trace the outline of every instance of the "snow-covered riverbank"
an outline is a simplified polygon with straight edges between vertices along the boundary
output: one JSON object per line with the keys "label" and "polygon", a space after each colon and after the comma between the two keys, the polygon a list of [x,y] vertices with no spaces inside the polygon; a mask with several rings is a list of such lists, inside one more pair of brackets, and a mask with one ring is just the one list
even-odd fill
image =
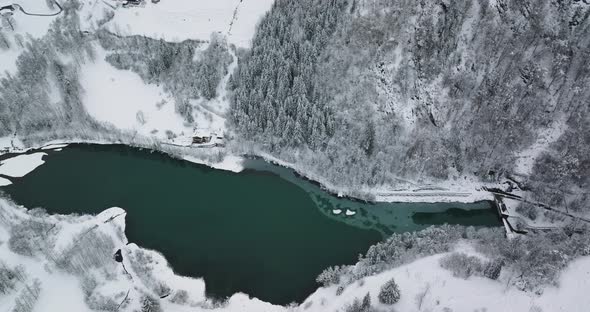
{"label": "snow-covered riverbank", "polygon": [[[508,284],[511,272],[503,272],[498,281],[476,276],[465,278],[458,277],[440,266],[440,261],[447,253],[435,254],[363,279],[339,291],[336,286],[320,288],[299,305],[295,304],[288,307],[272,305],[243,294],[235,294],[221,305],[205,297],[205,284],[203,280],[175,275],[163,255],[156,251],[146,250],[127,240],[125,233],[125,210],[118,208],[110,208],[95,216],[49,215],[15,206],[6,200],[0,199],[0,214],[1,218],[0,237],[0,256],[1,269],[19,273],[0,298],[0,308],[11,310],[17,300],[26,300],[34,312],[92,311],[118,307],[117,311],[133,311],[139,309],[148,302],[166,311],[178,312],[199,311],[255,312],[264,311],[344,311],[357,299],[361,300],[367,293],[371,298],[372,306],[380,311],[392,308],[402,311],[437,310],[446,311],[473,311],[478,309],[488,311],[583,311],[590,302],[584,292],[590,285],[590,257],[582,257],[572,262],[561,275],[558,286],[549,286],[540,294],[521,291]],[[401,300],[391,307],[378,302],[378,294],[383,284],[394,277],[401,290]],[[454,250],[483,259],[487,257],[475,251],[466,241],[456,245]],[[117,262],[112,256],[121,249],[122,263]]]}
{"label": "snow-covered riverbank", "polygon": [[[474,181],[459,182],[448,181],[441,184],[415,185],[407,184],[401,187],[392,187],[388,189],[384,187],[371,189],[372,188],[352,189],[346,187],[338,186],[328,182],[319,175],[301,170],[301,168],[295,164],[283,161],[266,153],[259,152],[254,155],[272,163],[295,170],[298,174],[321,185],[325,190],[337,195],[378,202],[414,202],[419,203],[454,202],[469,203],[486,200],[493,200],[493,195],[482,188],[482,186],[499,188],[500,184],[478,183]],[[217,169],[235,172],[240,172],[245,169],[244,164],[245,159],[250,156],[226,154],[218,161],[212,160],[205,157],[198,157],[199,154],[213,154],[227,151],[223,148],[200,149],[188,147],[175,147],[173,153],[168,149],[152,144],[127,144],[143,148],[148,148],[167,153],[190,162],[201,164]],[[52,146],[56,148],[69,144],[121,144],[121,142],[116,142],[85,140],[54,140],[38,146],[25,148],[21,146],[15,149],[10,146],[0,146],[0,150],[4,149],[4,153],[23,153],[38,149],[42,150]],[[4,142],[10,142],[5,137]]]}
{"label": "snow-covered riverbank", "polygon": [[[482,187],[503,187],[497,183],[481,183],[473,180],[455,181],[447,181],[437,184],[412,184],[408,183],[401,186],[393,187],[368,188],[354,189],[336,185],[327,181],[318,174],[302,170],[298,165],[283,161],[269,154],[257,151],[253,156],[260,157],[268,162],[292,169],[305,178],[318,183],[326,190],[341,197],[348,197],[379,202],[422,202],[426,203],[449,202],[471,203],[486,200],[493,200],[493,195]],[[150,143],[127,143],[128,145],[151,149],[162,152],[169,153],[173,156],[195,163],[205,165],[217,169],[235,172],[240,172],[245,169],[244,162],[248,156],[231,154],[225,154],[227,150],[223,148],[202,149],[187,147],[174,147],[175,152],[171,153],[169,149],[154,144],[157,140]],[[121,144],[122,142],[116,142],[85,140],[54,140],[37,146],[24,148],[20,142],[17,148],[13,148],[9,145],[0,146],[0,150],[5,150],[0,155],[7,153],[24,153],[32,150],[62,147],[68,144]],[[217,161],[197,156],[201,154],[213,154],[224,152],[223,157]],[[3,138],[2,142],[10,142],[9,138]],[[150,142],[148,137],[145,142]]]}
{"label": "snow-covered riverbank", "polygon": [[266,161],[295,170],[299,174],[305,178],[318,183],[327,191],[342,197],[348,197],[378,202],[406,202],[425,203],[448,202],[472,203],[474,202],[494,199],[493,194],[483,189],[483,187],[504,187],[498,183],[487,183],[479,182],[474,178],[461,180],[438,182],[433,182],[432,184],[406,183],[395,186],[383,186],[376,188],[365,187],[357,188],[353,188],[336,185],[328,181],[317,173],[306,171],[296,164],[284,161],[267,153],[258,151],[253,153],[256,156],[261,157]]}

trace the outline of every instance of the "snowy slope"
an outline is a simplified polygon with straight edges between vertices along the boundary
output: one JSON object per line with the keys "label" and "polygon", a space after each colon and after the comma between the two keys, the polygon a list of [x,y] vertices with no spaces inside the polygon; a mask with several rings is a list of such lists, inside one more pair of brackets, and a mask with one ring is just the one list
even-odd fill
{"label": "snowy slope", "polygon": [[[130,71],[115,68],[105,61],[106,52],[96,45],[97,55],[95,61],[84,64],[81,69],[81,83],[85,91],[83,101],[86,109],[91,116],[99,121],[111,124],[119,129],[136,131],[140,134],[147,136],[153,135],[164,140],[166,129],[179,135],[185,132],[190,135],[192,128],[184,126],[184,122],[181,116],[175,112],[174,101],[171,95],[164,92],[161,86],[144,83],[139,75]],[[158,107],[158,103],[165,103]]]}
{"label": "snowy slope", "polygon": [[[465,279],[455,277],[448,271],[440,267],[439,260],[446,254],[438,254],[414,262],[364,279],[362,285],[358,283],[348,286],[340,296],[336,296],[336,286],[325,288],[320,288],[305,301],[302,306],[308,305],[307,311],[341,311],[356,298],[362,300],[366,293],[370,293],[372,305],[389,312],[392,307],[396,311],[446,311],[461,312],[484,311],[490,312],[519,311],[542,311],[547,312],[558,311],[579,312],[586,311],[590,302],[590,298],[580,290],[590,288],[590,257],[584,257],[573,262],[562,274],[559,287],[548,287],[540,297],[532,293],[520,291],[512,287],[507,287],[505,282],[491,280],[481,277],[472,277]],[[381,286],[391,278],[395,279],[401,291],[401,298],[399,302],[392,306],[380,304],[377,297]],[[421,307],[416,297],[426,291]],[[465,245],[460,250],[465,252]]]}
{"label": "snowy slope", "polygon": [[106,25],[110,31],[124,35],[141,35],[173,42],[183,41],[187,39],[202,40],[208,40],[212,32],[228,35],[229,42],[242,47],[247,47],[254,33],[256,24],[263,14],[270,9],[274,0],[220,0],[216,1],[198,0],[164,0],[156,4],[147,1],[142,6],[117,9],[113,19]]}
{"label": "snowy slope", "polygon": [[[14,30],[10,29],[16,34],[20,34],[24,36],[29,35],[34,38],[40,38],[45,35],[52,21],[60,15],[50,16],[33,16],[23,13],[20,9],[16,9],[13,16],[14,20],[13,26]],[[50,9],[45,1],[33,0],[0,0],[0,7],[15,4],[19,6],[28,13],[35,14],[46,14],[48,15],[57,13],[60,10],[56,7]]]}

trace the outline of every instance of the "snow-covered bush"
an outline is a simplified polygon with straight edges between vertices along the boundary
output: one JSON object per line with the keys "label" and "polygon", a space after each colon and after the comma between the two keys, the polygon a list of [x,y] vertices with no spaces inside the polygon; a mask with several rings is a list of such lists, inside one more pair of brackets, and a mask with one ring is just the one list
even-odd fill
{"label": "snow-covered bush", "polygon": [[188,292],[185,290],[179,290],[174,293],[175,294],[171,297],[170,301],[174,303],[182,305],[186,304],[189,298]]}
{"label": "snow-covered bush", "polygon": [[486,277],[493,280],[497,280],[499,277],[502,269],[503,263],[503,261],[499,259],[494,259],[494,260],[487,262],[484,267],[483,274]]}
{"label": "snow-covered bush", "polygon": [[104,268],[108,265],[115,266],[117,262],[113,261],[113,257],[115,246],[113,239],[106,234],[96,230],[96,227],[90,227],[78,233],[75,240],[55,259],[57,267],[70,273],[81,275],[93,268]]}
{"label": "snow-covered bush", "polygon": [[473,256],[469,256],[463,253],[454,252],[440,259],[440,266],[452,272],[453,276],[462,278],[466,279],[473,275],[480,275],[483,270],[483,266],[481,260],[478,258]]}
{"label": "snow-covered bush", "polygon": [[523,202],[522,202],[516,207],[516,211],[522,215],[527,217],[532,220],[536,220],[536,219],[538,215],[538,209],[534,204]]}
{"label": "snow-covered bush", "polygon": [[339,266],[331,266],[326,269],[321,273],[319,275],[316,279],[316,283],[317,282],[323,285],[321,286],[327,287],[332,285],[337,284],[340,282],[340,277],[342,274],[342,268]]}
{"label": "snow-covered bush", "polygon": [[394,304],[398,302],[401,296],[400,290],[394,279],[393,278],[388,281],[382,286],[378,295],[379,301],[380,302],[384,304],[390,304],[388,305]]}
{"label": "snow-covered bush", "polygon": [[[385,241],[376,244],[370,247],[365,256],[361,257],[358,264],[352,267],[339,267],[342,280],[342,274],[346,275],[351,273],[344,282],[348,283],[376,274],[393,267],[410,262],[421,257],[449,251],[450,247],[454,245],[456,241],[465,237],[469,228],[458,226],[443,225],[439,227],[430,227],[424,230],[416,232],[399,234],[395,233]],[[482,235],[503,236],[501,230],[493,229],[485,229],[478,231],[470,230],[474,233],[468,235]]]}
{"label": "snow-covered bush", "polygon": [[45,233],[50,230],[52,226],[50,223],[40,221],[31,219],[26,219],[10,228],[10,237],[8,241],[9,247],[15,253],[26,256],[33,256],[35,252],[40,249],[39,242],[47,238]]}
{"label": "snow-covered bush", "polygon": [[162,312],[162,309],[160,303],[158,299],[148,295],[143,295],[140,300],[141,304],[141,312]]}
{"label": "snow-covered bush", "polygon": [[0,293],[5,295],[14,290],[16,284],[22,277],[20,271],[19,273],[19,268],[8,268],[4,262],[0,261]]}
{"label": "snow-covered bush", "polygon": [[116,312],[119,307],[120,309],[119,303],[114,300],[115,299],[95,292],[90,297],[85,297],[85,301],[89,308],[93,310],[99,311]]}
{"label": "snow-covered bush", "polygon": [[39,295],[41,291],[41,283],[37,278],[30,284],[26,284],[20,292],[18,296],[15,300],[15,304],[12,312],[32,312],[37,302]]}
{"label": "snow-covered bush", "polygon": [[369,312],[376,311],[372,308],[370,295],[368,292],[363,298],[361,302],[357,297],[353,302],[353,303],[345,308],[345,312]]}
{"label": "snow-covered bush", "polygon": [[161,296],[168,294],[170,292],[170,288],[161,281],[154,276],[153,271],[154,266],[157,265],[157,261],[151,252],[141,249],[134,249],[133,252],[129,253],[129,261],[131,264],[131,269],[135,272],[136,276],[140,279],[145,286],[158,295]]}

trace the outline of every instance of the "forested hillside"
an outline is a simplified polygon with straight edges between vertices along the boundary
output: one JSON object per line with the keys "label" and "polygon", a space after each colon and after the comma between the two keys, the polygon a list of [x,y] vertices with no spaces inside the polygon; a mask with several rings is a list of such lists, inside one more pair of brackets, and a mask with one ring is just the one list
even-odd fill
{"label": "forested hillside", "polygon": [[[197,114],[208,116],[209,112],[194,112],[201,108],[190,101],[201,98],[208,101],[219,96],[217,89],[232,60],[225,37],[213,33],[210,42],[189,39],[179,43],[173,43],[141,36],[119,36],[100,27],[113,18],[113,11],[97,23],[99,28],[92,31],[82,31],[80,12],[84,6],[76,0],[69,0],[62,3],[63,11],[50,25],[46,34],[37,38],[15,32],[10,27],[0,27],[0,52],[10,55],[18,52],[14,72],[0,73],[0,137],[19,137],[28,147],[31,143],[75,138],[88,140],[119,141],[127,137],[136,138],[137,131],[122,129],[117,125],[97,119],[88,112],[85,98],[88,88],[101,89],[106,94],[115,92],[105,85],[83,85],[84,65],[103,62],[103,58],[116,69],[132,71],[140,75],[143,84],[162,85],[165,93],[171,94],[174,101],[173,113],[183,116],[188,128],[193,125]],[[165,103],[155,98],[152,103],[143,103],[140,105],[151,105],[159,111]],[[120,114],[124,112],[128,103],[123,102],[112,114]],[[142,111],[131,113],[145,123]],[[153,131],[172,132],[168,129],[148,129]],[[125,94],[116,94],[113,96],[123,98]],[[148,141],[153,138],[144,138],[139,139]],[[137,97],[133,101],[142,101]]]}
{"label": "forested hillside", "polygon": [[589,207],[590,137],[589,105],[590,101],[590,5],[582,1],[463,0],[455,1],[388,1],[370,0],[332,1],[310,0],[296,1],[278,0],[259,26],[250,51],[244,52],[233,79],[232,124],[241,138],[255,144],[257,148],[316,173],[332,183],[345,187],[397,185],[406,180],[424,183],[474,176],[483,181],[517,180],[540,201],[574,210]]}
{"label": "forested hillside", "polygon": [[[163,40],[156,40],[141,36],[120,37],[103,31],[97,34],[101,44],[106,49],[112,52],[105,58],[111,65],[119,69],[131,70],[138,73],[145,83],[154,83],[164,85],[164,90],[174,95],[177,112],[184,117],[186,121],[190,123],[194,122],[193,113],[193,107],[190,103],[191,99],[203,98],[210,100],[218,96],[217,89],[221,80],[227,73],[227,68],[233,59],[228,51],[226,42],[219,36],[215,34],[211,36],[211,42],[203,51],[199,51],[205,43],[192,40],[187,40],[180,43],[170,43]],[[194,60],[199,55],[198,61]]]}
{"label": "forested hillside", "polygon": [[94,56],[92,46],[79,30],[78,3],[74,1],[63,3],[63,16],[52,24],[46,36],[41,39],[26,38],[19,34],[12,36],[5,28],[0,31],[4,39],[4,50],[19,46],[24,50],[16,62],[17,71],[13,74],[8,73],[0,79],[0,137],[16,134],[31,140],[36,135],[52,138],[68,136],[75,132],[81,135],[85,132],[92,132],[98,129],[105,130],[88,116],[83,107],[80,96],[83,91],[80,85],[78,67],[81,63],[92,60]]}

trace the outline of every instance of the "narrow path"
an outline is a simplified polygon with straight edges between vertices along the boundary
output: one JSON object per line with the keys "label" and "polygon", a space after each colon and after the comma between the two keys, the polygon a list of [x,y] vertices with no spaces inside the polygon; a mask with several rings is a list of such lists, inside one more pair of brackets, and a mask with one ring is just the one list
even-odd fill
{"label": "narrow path", "polygon": [[229,24],[229,28],[227,32],[227,36],[229,36],[231,35],[231,31],[234,23],[237,17],[239,10],[239,8],[243,0],[240,0],[238,4],[236,6],[234,10],[232,18]]}

